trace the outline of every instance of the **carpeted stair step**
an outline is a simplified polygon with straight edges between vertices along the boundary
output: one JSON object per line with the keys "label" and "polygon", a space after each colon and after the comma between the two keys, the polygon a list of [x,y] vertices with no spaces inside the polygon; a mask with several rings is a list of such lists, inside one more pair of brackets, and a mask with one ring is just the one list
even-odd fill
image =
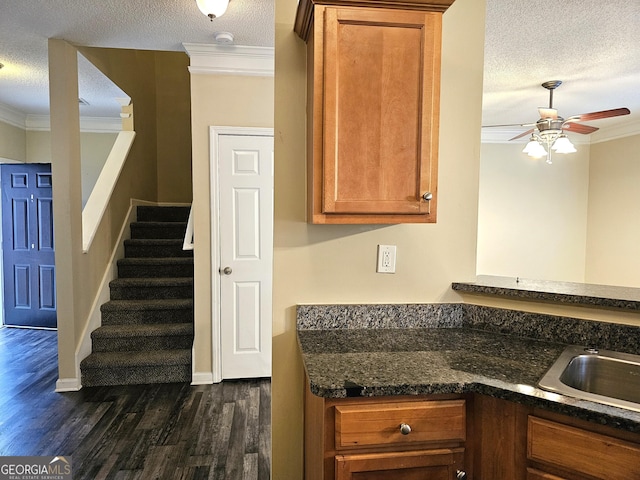
{"label": "carpeted stair step", "polygon": [[154,299],[152,300],[112,300],[102,305],[101,306],[102,325],[123,325],[138,324],[161,323],[193,323],[193,299]]}
{"label": "carpeted stair step", "polygon": [[193,325],[186,323],[168,324],[109,325],[100,327],[92,332],[91,336],[92,340],[93,352],[108,352],[147,351],[181,349],[190,349],[193,342]]}
{"label": "carpeted stair step", "polygon": [[155,277],[193,277],[193,257],[143,258],[126,258],[118,260],[118,278]]}
{"label": "carpeted stair step", "polygon": [[111,300],[101,306],[102,325],[91,334],[93,353],[81,362],[82,386],[99,386],[190,382],[192,377],[193,311],[193,251],[182,248],[190,207],[172,207],[138,206],[137,221],[131,224],[131,239],[124,241],[125,258],[118,261],[118,278],[109,283]]}
{"label": "carpeted stair step", "polygon": [[182,299],[193,298],[193,278],[183,277],[185,278],[177,277],[173,278],[132,278],[116,279],[110,282],[110,295],[112,300],[133,300],[156,299]]}
{"label": "carpeted stair step", "polygon": [[191,382],[191,349],[176,349],[174,350],[160,350],[152,352],[146,351],[139,352],[135,351],[125,352],[97,352],[90,355],[81,362],[82,382],[83,387],[120,385],[170,383]]}
{"label": "carpeted stair step", "polygon": [[146,221],[188,222],[190,206],[137,206],[137,221],[141,222]]}
{"label": "carpeted stair step", "polygon": [[185,222],[152,222],[148,221],[142,222],[139,221],[130,223],[131,238],[136,239],[184,239],[187,223]]}
{"label": "carpeted stair step", "polygon": [[150,257],[193,257],[193,250],[183,250],[183,239],[128,239],[124,241],[125,253],[125,257],[133,258]]}

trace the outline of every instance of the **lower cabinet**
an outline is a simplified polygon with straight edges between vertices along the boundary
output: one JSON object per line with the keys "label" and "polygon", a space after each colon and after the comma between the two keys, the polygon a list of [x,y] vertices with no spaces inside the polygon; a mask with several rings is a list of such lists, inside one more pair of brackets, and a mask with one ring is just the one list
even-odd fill
{"label": "lower cabinet", "polygon": [[335,455],[335,480],[380,480],[384,479],[405,480],[448,480],[455,479],[464,461],[464,448],[448,449],[421,450],[398,452],[340,455]]}
{"label": "lower cabinet", "polygon": [[[527,457],[530,463],[535,463],[539,469],[553,473],[565,474],[569,478],[592,478],[612,480],[640,479],[640,443],[627,441],[613,436],[592,431],[530,415],[528,421],[528,442]],[[563,478],[562,476],[538,477],[532,476],[527,478]]]}
{"label": "lower cabinet", "polygon": [[512,402],[481,395],[473,395],[473,427],[468,440],[468,454],[473,457],[473,480],[619,480],[640,479],[640,434],[627,432]]}
{"label": "lower cabinet", "polygon": [[458,396],[390,397],[331,399],[318,398],[307,391],[305,406],[305,480],[381,480],[385,479],[404,480],[453,480],[464,477],[466,431],[467,427],[466,400]]}
{"label": "lower cabinet", "polygon": [[305,480],[621,480],[640,479],[640,434],[616,429],[504,400],[477,394],[464,396],[444,395],[327,399],[314,396],[307,387],[305,403]]}

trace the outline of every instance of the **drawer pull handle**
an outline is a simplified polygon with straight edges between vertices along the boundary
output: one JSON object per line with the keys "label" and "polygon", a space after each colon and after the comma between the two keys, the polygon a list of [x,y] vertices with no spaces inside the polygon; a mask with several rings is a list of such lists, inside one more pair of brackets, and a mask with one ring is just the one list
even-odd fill
{"label": "drawer pull handle", "polygon": [[402,435],[408,435],[410,432],[411,434],[411,429],[410,425],[406,424],[407,423],[402,423],[400,426],[400,431]]}

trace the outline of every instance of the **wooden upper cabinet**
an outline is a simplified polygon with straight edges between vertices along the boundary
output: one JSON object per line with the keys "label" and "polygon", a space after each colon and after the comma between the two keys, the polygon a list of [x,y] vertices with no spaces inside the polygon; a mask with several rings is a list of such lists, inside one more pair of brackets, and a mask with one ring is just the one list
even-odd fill
{"label": "wooden upper cabinet", "polygon": [[[436,220],[441,37],[442,11],[453,1],[409,2],[402,2],[403,9],[389,8],[393,1],[328,2],[333,5],[313,5],[303,0],[299,4],[296,32],[308,43],[308,164],[309,222],[314,223],[430,223]],[[431,201],[422,197],[431,193]]]}

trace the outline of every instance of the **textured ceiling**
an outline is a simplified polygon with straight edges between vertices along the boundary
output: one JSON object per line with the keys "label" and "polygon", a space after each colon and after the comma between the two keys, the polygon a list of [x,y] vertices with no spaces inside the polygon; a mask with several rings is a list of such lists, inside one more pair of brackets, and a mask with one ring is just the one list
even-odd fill
{"label": "textured ceiling", "polygon": [[[0,60],[5,66],[0,72],[0,103],[24,114],[48,114],[47,38],[59,38],[76,45],[103,47],[176,51],[184,51],[182,43],[214,44],[214,32],[233,32],[236,45],[261,46],[274,47],[274,0],[232,0],[225,15],[211,21],[201,13],[194,0],[102,0],[98,1],[78,0],[0,0]],[[85,92],[81,86],[80,97],[92,96],[86,92],[96,88],[95,82],[106,88],[88,71],[84,82]],[[98,116],[104,113],[92,106],[88,114]]]}
{"label": "textured ceiling", "polygon": [[[632,115],[591,122],[590,125],[603,129],[625,123],[640,122],[640,0],[566,0],[556,1],[506,0],[487,0],[483,109],[483,125],[533,123],[539,118],[537,107],[548,106],[549,92],[540,86],[544,81],[559,80],[564,82],[554,93],[554,106],[563,117],[627,106]],[[484,128],[483,134],[496,131]],[[507,132],[507,139],[512,132]]]}
{"label": "textured ceiling", "polygon": [[[562,0],[553,2],[524,0],[487,0],[483,112],[483,125],[532,123],[538,119],[537,107],[548,105],[548,92],[539,85],[546,80],[562,80],[563,84],[555,92],[554,105],[565,118],[571,115],[627,106],[633,113],[624,117],[596,121],[591,124],[603,129],[621,123],[640,123],[640,0]],[[104,47],[183,51],[182,43],[214,44],[213,34],[221,30],[234,33],[236,45],[274,47],[274,0],[231,0],[227,14],[211,22],[198,10],[195,0],[104,0],[97,2],[85,0],[0,0],[0,62],[7,66],[0,71],[0,103],[24,114],[48,114],[47,38],[63,38],[73,44]],[[82,107],[85,114],[98,116],[107,115],[101,108],[97,92],[109,90],[110,86],[90,71],[92,67],[81,62],[82,81],[80,95],[89,97],[92,107]],[[516,129],[482,129],[493,134],[503,131],[508,139]]]}

